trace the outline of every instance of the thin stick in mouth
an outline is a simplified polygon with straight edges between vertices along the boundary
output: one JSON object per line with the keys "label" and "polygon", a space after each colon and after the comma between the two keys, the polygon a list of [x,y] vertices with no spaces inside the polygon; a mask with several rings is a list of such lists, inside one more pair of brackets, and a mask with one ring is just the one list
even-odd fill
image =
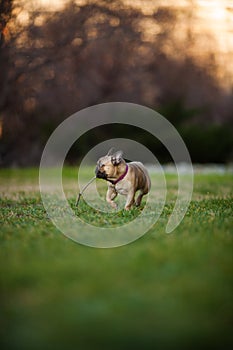
{"label": "thin stick in mouth", "polygon": [[78,207],[79,202],[81,197],[83,193],[86,189],[96,178],[96,176],[94,176],[84,187],[79,193],[76,200],[76,206]]}

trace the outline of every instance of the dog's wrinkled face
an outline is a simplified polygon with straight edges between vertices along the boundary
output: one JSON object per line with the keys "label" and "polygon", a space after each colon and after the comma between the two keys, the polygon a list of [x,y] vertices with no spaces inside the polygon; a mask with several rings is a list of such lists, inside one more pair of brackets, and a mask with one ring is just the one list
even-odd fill
{"label": "dog's wrinkled face", "polygon": [[107,155],[100,158],[97,162],[96,171],[95,169],[96,176],[97,178],[101,178],[106,180],[109,178],[114,178],[117,172],[117,168],[122,161],[122,151],[118,151],[112,154],[112,149],[110,149]]}

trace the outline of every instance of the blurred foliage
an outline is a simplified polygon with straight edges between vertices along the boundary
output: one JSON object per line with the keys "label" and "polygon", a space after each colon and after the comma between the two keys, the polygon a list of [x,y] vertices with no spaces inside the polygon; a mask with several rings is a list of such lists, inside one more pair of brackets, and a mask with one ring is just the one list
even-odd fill
{"label": "blurred foliage", "polygon": [[4,40],[6,25],[9,20],[11,16],[13,1],[14,0],[0,0],[0,45],[2,46],[4,42]]}
{"label": "blurred foliage", "polygon": [[[56,12],[30,12],[27,25],[18,22],[16,12],[11,12],[13,1],[1,1],[1,6],[7,14],[4,18],[4,28],[9,21],[8,32],[8,40],[4,42],[0,52],[1,73],[0,90],[0,126],[2,130],[0,141],[0,164],[4,166],[11,165],[19,166],[38,164],[45,142],[53,130],[67,117],[80,109],[100,103],[118,101],[138,103],[159,111],[178,128],[184,138],[188,137],[188,146],[194,161],[206,162],[215,161],[224,162],[230,160],[233,152],[230,140],[230,122],[233,116],[233,94],[222,90],[216,79],[217,70],[214,53],[210,53],[203,65],[193,60],[189,53],[196,38],[190,39],[190,30],[184,35],[186,39],[181,43],[174,39],[173,34],[175,26],[179,25],[179,13],[176,8],[160,7],[153,13],[145,15],[140,10],[125,6],[121,0],[107,1],[99,1],[91,0],[80,6],[71,1],[63,10]],[[145,144],[149,144],[150,148],[162,162],[170,158],[164,151],[164,147],[143,132],[137,133],[138,137]],[[85,154],[92,145],[114,134],[111,129],[107,134],[104,128],[82,139],[81,148]],[[134,138],[134,130],[120,128],[122,135]],[[215,156],[205,148],[209,141],[218,151]],[[155,24],[158,32],[152,35],[145,28],[146,22],[152,28]],[[83,155],[73,153],[68,160],[75,161]],[[190,8],[186,14],[184,9],[182,15],[188,21],[190,15]],[[224,139],[221,148],[219,144],[219,134]],[[179,56],[168,53],[168,47],[170,52],[179,52]],[[212,131],[213,123],[216,131]],[[226,128],[226,136],[222,136]]]}
{"label": "blurred foliage", "polygon": [[211,123],[203,121],[202,123],[195,123],[195,117],[200,114],[208,113],[208,109],[204,107],[201,108],[191,109],[186,108],[183,100],[176,100],[168,104],[160,110],[161,114],[173,123],[182,137],[190,153],[192,161],[198,163],[212,163],[210,162],[219,163],[223,162],[225,163],[233,161],[233,131],[232,126],[228,123],[219,124],[217,123]]}
{"label": "blurred foliage", "polygon": [[233,158],[233,134],[231,128],[227,126],[212,125],[208,127],[205,127],[197,125],[193,126],[181,127],[180,132],[187,147],[188,148],[193,162],[201,162],[199,163],[212,162],[220,163],[223,162],[232,162]]}
{"label": "blurred foliage", "polygon": [[[226,125],[212,125],[208,126],[196,125],[178,125],[177,129],[184,141],[189,151],[192,161],[196,163],[225,163],[232,162],[233,158],[233,133],[231,128]],[[161,163],[173,161],[172,160],[171,156],[164,145],[157,139],[147,132],[139,128],[122,124],[116,124],[114,125],[95,128],[85,134],[73,145],[68,153],[66,160],[67,164],[77,164],[77,160],[81,161],[87,150],[106,140],[119,137],[126,138],[130,138],[144,145],[151,150]]]}

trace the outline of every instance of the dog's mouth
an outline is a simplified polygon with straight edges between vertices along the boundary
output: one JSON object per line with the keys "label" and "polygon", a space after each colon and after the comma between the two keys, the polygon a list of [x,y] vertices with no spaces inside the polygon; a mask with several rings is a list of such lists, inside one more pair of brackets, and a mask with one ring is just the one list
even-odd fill
{"label": "dog's mouth", "polygon": [[107,180],[107,175],[104,170],[102,173],[100,170],[96,169],[95,172],[97,178],[99,178]]}

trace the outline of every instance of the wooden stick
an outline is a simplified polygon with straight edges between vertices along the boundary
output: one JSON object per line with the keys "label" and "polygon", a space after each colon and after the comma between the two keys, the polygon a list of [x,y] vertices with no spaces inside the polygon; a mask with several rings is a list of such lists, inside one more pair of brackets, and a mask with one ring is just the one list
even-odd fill
{"label": "wooden stick", "polygon": [[96,176],[94,176],[84,187],[79,193],[76,200],[76,206],[78,206],[80,199],[83,193],[86,189],[96,178]]}

